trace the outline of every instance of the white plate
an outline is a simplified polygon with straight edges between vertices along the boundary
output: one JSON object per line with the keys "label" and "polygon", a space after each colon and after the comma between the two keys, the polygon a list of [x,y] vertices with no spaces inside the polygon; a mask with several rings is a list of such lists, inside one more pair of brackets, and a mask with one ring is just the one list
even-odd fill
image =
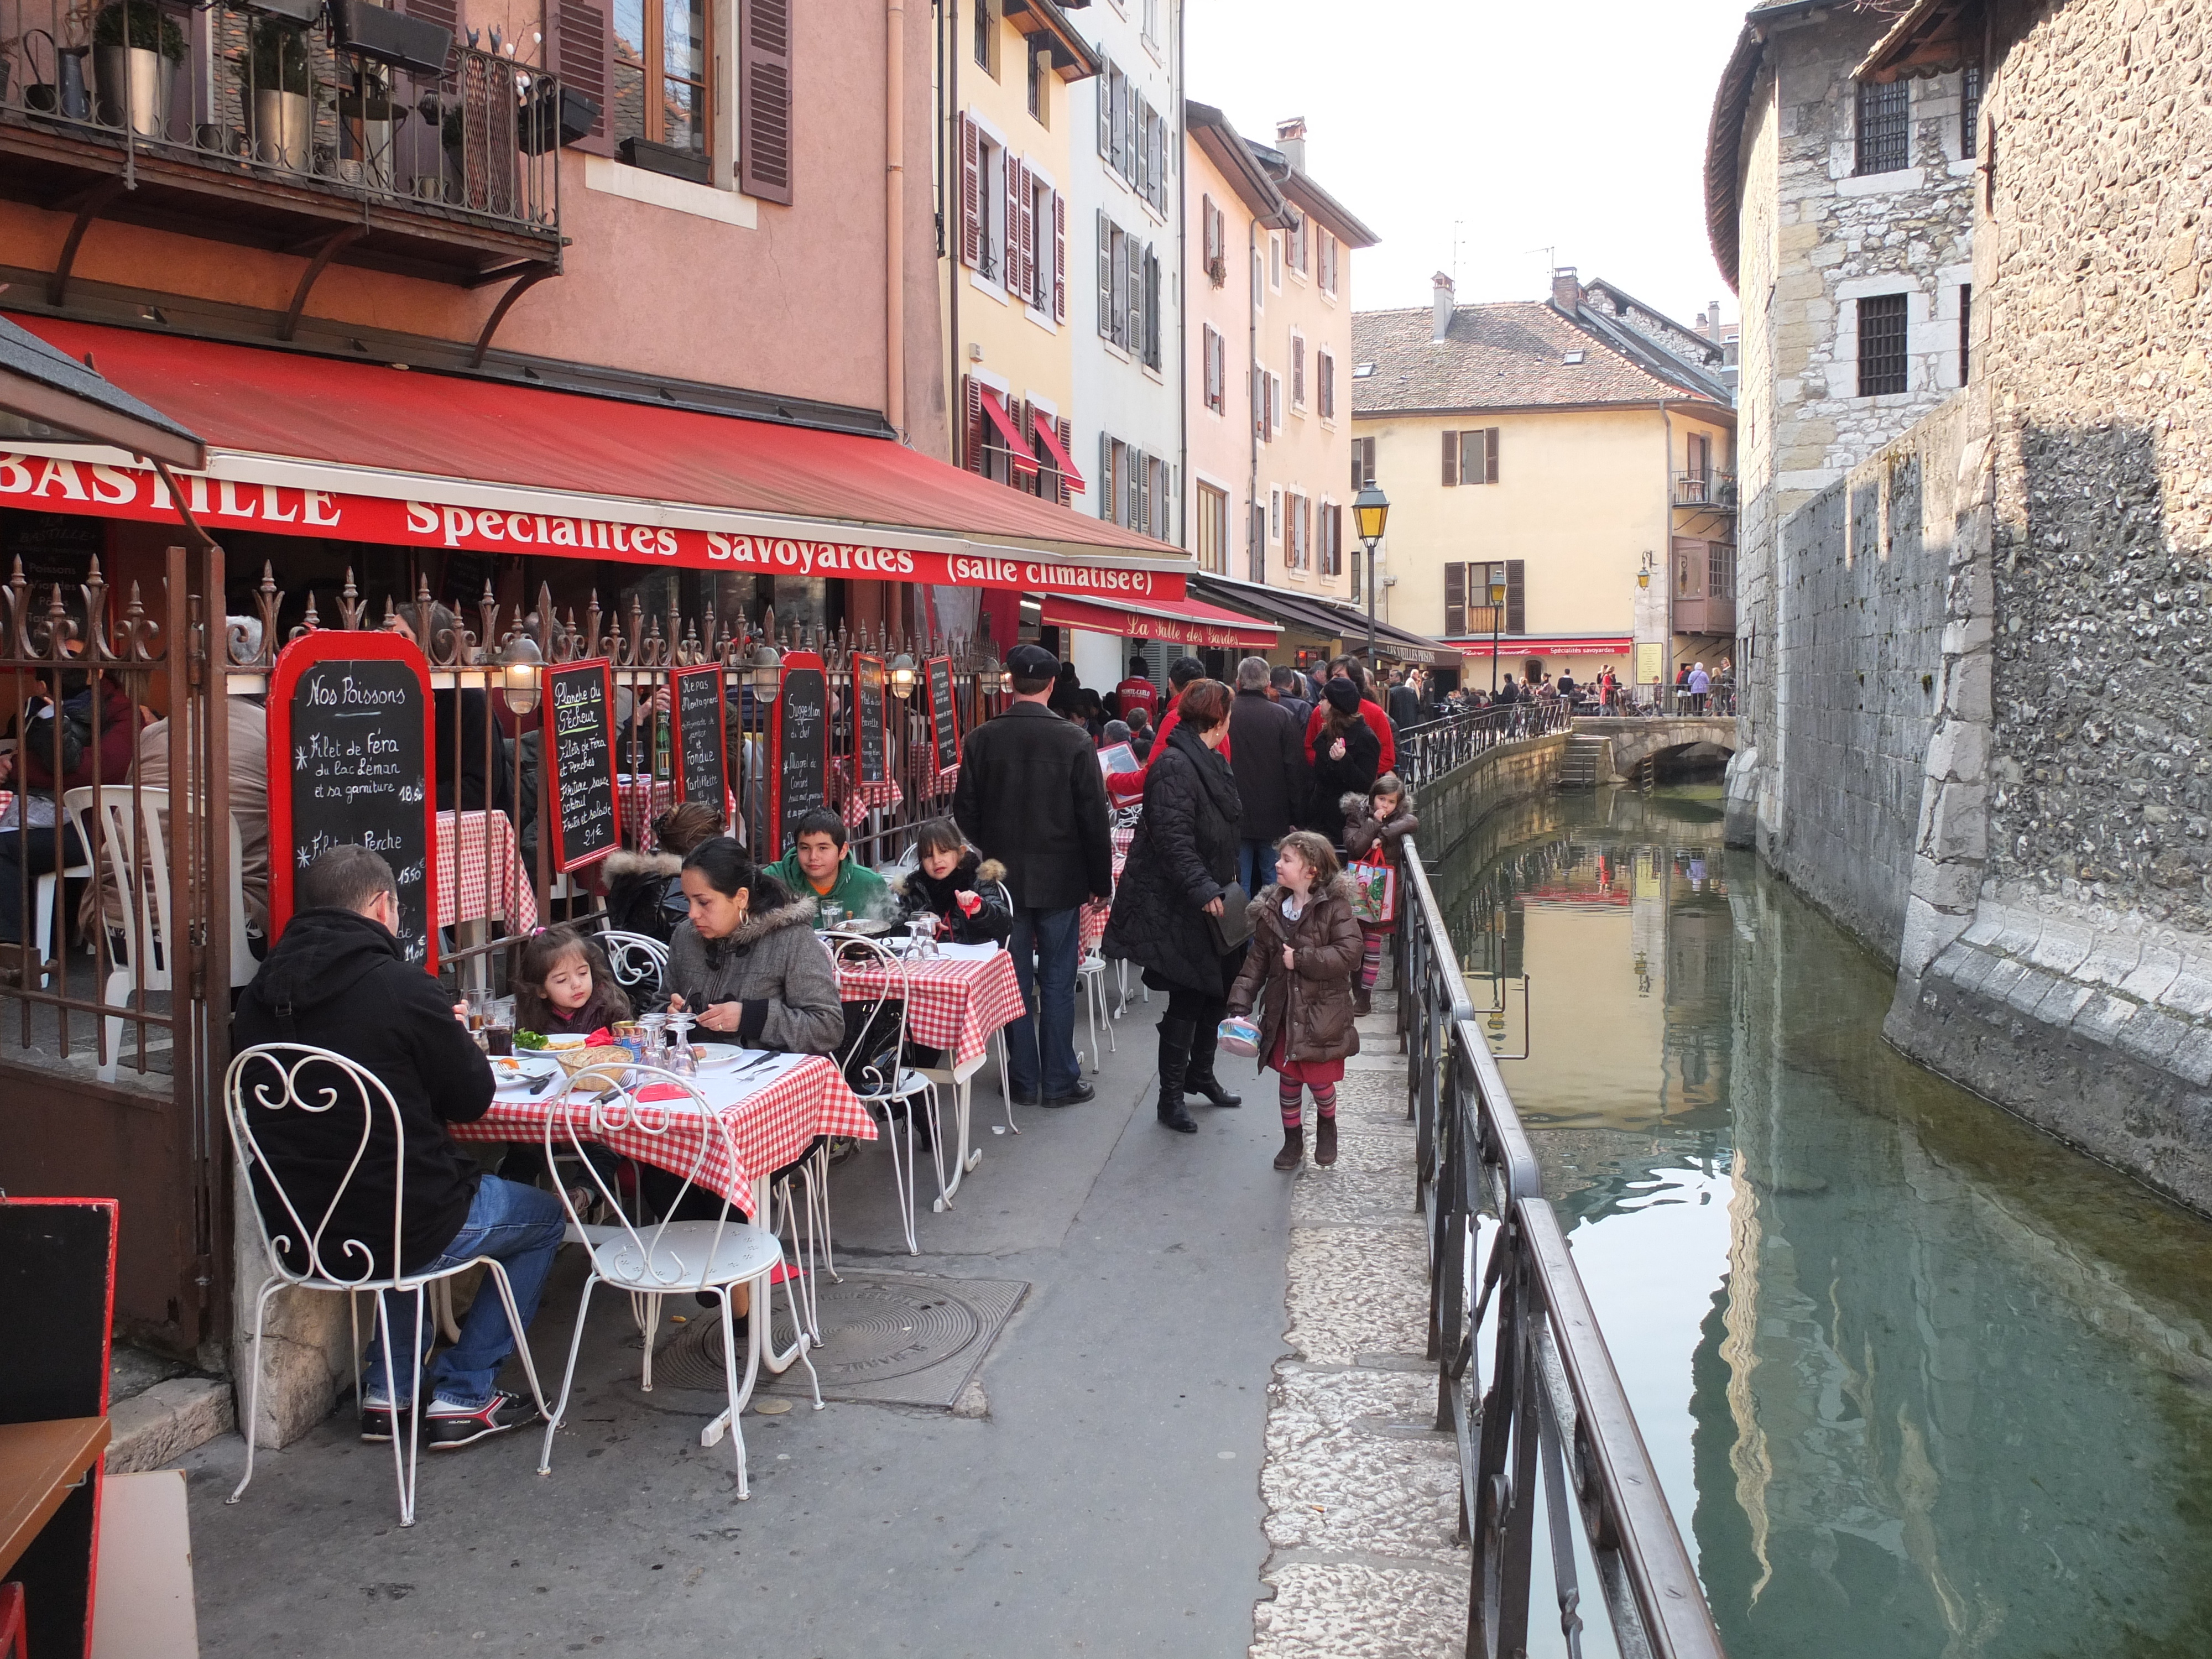
{"label": "white plate", "polygon": [[562,1069],[557,1060],[540,1055],[518,1055],[511,1066],[496,1057],[491,1061],[499,1091],[506,1093],[535,1092],[550,1078],[558,1074]]}
{"label": "white plate", "polygon": [[722,1074],[732,1071],[749,1057],[748,1051],[720,1044],[694,1045],[695,1048],[704,1048],[707,1057],[697,1061],[697,1073],[705,1075]]}

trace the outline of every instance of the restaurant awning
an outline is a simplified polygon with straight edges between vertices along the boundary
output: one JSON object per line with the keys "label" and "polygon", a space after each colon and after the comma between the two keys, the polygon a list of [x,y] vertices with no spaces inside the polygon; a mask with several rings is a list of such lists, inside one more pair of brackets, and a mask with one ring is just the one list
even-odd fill
{"label": "restaurant awning", "polygon": [[[1364,611],[1316,596],[1292,593],[1214,574],[1193,574],[1189,592],[1206,601],[1279,623],[1285,628],[1354,653],[1364,652],[1368,626]],[[1459,649],[1378,620],[1374,625],[1378,656],[1426,666],[1457,669],[1462,659]]]}
{"label": "restaurant awning", "polygon": [[1225,608],[1188,597],[1176,601],[1115,605],[1047,593],[1041,601],[1041,620],[1048,625],[1085,629],[1123,638],[1144,639],[1197,647],[1272,648],[1280,631],[1275,626]]}
{"label": "restaurant awning", "polygon": [[[1630,636],[1566,636],[1518,637],[1507,635],[1496,641],[1496,653],[1501,657],[1626,654],[1633,644]],[[1493,654],[1493,641],[1487,636],[1455,641],[1455,648],[1468,656],[1486,659]]]}
{"label": "restaurant awning", "polygon": [[1061,442],[1052,421],[1039,419],[1036,423],[1036,429],[1039,439],[1045,446],[1055,466],[1061,474],[1072,491],[1080,492],[1085,489],[1085,479],[1074,465],[1066,448]]}
{"label": "restaurant awning", "polygon": [[[204,436],[207,465],[180,482],[204,526],[495,554],[538,554],[713,570],[844,577],[1083,594],[1111,601],[1181,599],[1189,557],[1161,542],[951,466],[887,440],[291,352],[24,316],[27,329],[71,358],[94,354],[100,375]],[[0,439],[0,505],[174,524],[179,515],[164,484],[123,450]]]}
{"label": "restaurant awning", "polygon": [[981,404],[987,420],[996,431],[1015,471],[1035,475],[1041,470],[1036,458],[1019,434],[1012,417],[995,393],[987,389],[981,392]]}
{"label": "restaurant awning", "polygon": [[[205,449],[198,436],[155,409],[106,382],[93,368],[58,350],[29,331],[0,318],[0,411],[67,434],[121,448],[174,466],[193,468],[204,465]],[[8,430],[0,427],[0,443],[8,441]]]}

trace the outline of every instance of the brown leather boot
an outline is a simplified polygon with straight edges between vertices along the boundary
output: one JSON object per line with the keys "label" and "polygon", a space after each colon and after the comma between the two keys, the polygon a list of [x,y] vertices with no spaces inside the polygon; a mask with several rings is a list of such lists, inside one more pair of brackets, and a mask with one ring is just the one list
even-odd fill
{"label": "brown leather boot", "polygon": [[1371,1013],[1371,990],[1362,984],[1353,988],[1353,1005],[1356,1016],[1364,1017]]}
{"label": "brown leather boot", "polygon": [[1304,1140],[1302,1127],[1286,1127],[1284,1131],[1284,1146],[1273,1160],[1273,1166],[1276,1170],[1287,1171],[1299,1168],[1303,1161]]}
{"label": "brown leather boot", "polygon": [[1337,1158],[1337,1124],[1334,1115],[1319,1117],[1316,1126],[1315,1160],[1317,1166],[1327,1167],[1334,1164]]}

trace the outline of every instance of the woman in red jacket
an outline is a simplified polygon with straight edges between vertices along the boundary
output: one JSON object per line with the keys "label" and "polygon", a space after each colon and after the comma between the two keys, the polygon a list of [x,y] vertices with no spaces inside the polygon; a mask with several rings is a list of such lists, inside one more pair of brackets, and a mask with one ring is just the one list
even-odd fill
{"label": "woman in red jacket", "polygon": [[[1340,658],[1331,665],[1331,679],[1343,678],[1350,680],[1360,695],[1360,713],[1376,735],[1381,749],[1378,770],[1385,772],[1395,770],[1396,747],[1395,729],[1386,712],[1375,702],[1369,690],[1364,667],[1352,658]],[[1316,743],[1329,710],[1325,694],[1309,715],[1306,733],[1307,757],[1310,764],[1316,761]]]}
{"label": "woman in red jacket", "polygon": [[63,671],[59,701],[48,691],[26,703],[15,753],[0,757],[0,783],[16,789],[5,819],[0,819],[0,984],[33,984],[42,969],[47,940],[25,940],[25,901],[36,878],[81,862],[84,853],[74,831],[59,820],[58,797],[70,788],[128,782],[138,727],[137,710],[120,685],[104,675],[93,681],[81,670]]}

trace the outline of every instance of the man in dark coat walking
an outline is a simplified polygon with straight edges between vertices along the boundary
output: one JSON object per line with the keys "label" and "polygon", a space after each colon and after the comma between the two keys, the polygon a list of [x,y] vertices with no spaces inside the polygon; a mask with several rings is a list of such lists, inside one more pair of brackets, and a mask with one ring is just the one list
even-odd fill
{"label": "man in dark coat walking", "polygon": [[1313,704],[1305,693],[1310,690],[1310,684],[1298,670],[1286,665],[1278,665],[1270,671],[1272,694],[1279,705],[1291,712],[1302,733],[1308,721]]}
{"label": "man in dark coat walking", "polygon": [[1395,678],[1388,693],[1388,713],[1394,726],[1401,732],[1405,728],[1419,723],[1421,716],[1421,703],[1419,691],[1412,681],[1409,671],[1401,671]]}
{"label": "man in dark coat walking", "polygon": [[1254,898],[1274,885],[1276,843],[1295,825],[1303,809],[1308,775],[1303,742],[1304,722],[1270,696],[1270,666],[1263,659],[1253,655],[1239,662],[1236,693],[1230,716],[1231,767],[1243,811],[1237,867],[1239,882]]}
{"label": "man in dark coat walking", "polygon": [[1015,696],[1006,710],[967,735],[953,800],[953,815],[962,831],[988,857],[1005,865],[1014,921],[1009,944],[1028,1012],[1008,1029],[1008,1084],[1016,1102],[1058,1107],[1090,1100],[1095,1091],[1082,1080],[1073,1042],[1075,992],[1079,957],[1079,910],[1086,898],[1106,899],[1112,892],[1112,854],[1106,796],[1097,751],[1082,727],[1054,715],[1047,705],[1060,665],[1042,647],[1024,644],[1008,651],[1006,661]]}

